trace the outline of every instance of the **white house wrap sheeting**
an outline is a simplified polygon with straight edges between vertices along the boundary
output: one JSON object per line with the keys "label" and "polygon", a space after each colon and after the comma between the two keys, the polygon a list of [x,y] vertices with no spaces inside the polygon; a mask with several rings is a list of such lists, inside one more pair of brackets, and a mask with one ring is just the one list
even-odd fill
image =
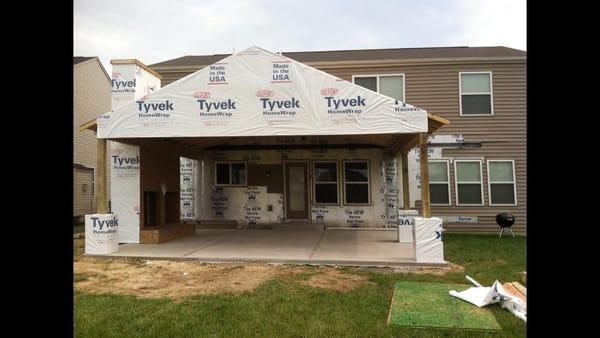
{"label": "white house wrap sheeting", "polygon": [[415,251],[416,261],[419,263],[445,263],[443,255],[443,236],[442,219],[435,217],[427,218],[415,217]]}
{"label": "white house wrap sheeting", "polygon": [[140,168],[139,147],[117,142],[111,142],[110,146],[111,152],[111,211],[118,216],[120,224],[119,228],[118,237],[120,243],[139,243],[140,229],[140,221],[139,217],[140,207]]}
{"label": "white house wrap sheeting", "polygon": [[256,47],[251,47],[191,74],[138,100],[133,101],[99,117],[97,121],[99,138],[187,137],[233,136],[314,135],[335,135],[427,132],[427,112],[421,109],[364,88],[278,54]]}
{"label": "white house wrap sheeting", "polygon": [[110,254],[118,251],[118,229],[119,231],[118,217],[113,214],[92,214],[90,215],[85,215],[85,254]]}
{"label": "white house wrap sheeting", "polygon": [[197,160],[181,157],[180,158],[180,206],[181,220],[196,220],[198,217],[197,210],[197,197],[198,193],[197,188],[198,184],[197,180],[197,176],[199,168],[199,164]]}

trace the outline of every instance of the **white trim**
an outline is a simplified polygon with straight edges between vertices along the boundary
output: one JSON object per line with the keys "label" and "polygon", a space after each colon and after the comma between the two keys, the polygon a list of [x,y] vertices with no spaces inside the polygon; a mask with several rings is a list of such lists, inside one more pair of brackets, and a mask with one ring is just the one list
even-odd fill
{"label": "white trim", "polygon": [[406,102],[406,77],[405,73],[395,73],[391,74],[366,74],[352,75],[352,83],[355,84],[355,78],[375,77],[376,79],[376,92],[380,94],[381,94],[379,88],[379,78],[381,77],[402,76],[402,82],[403,95],[402,99],[398,99],[394,98],[392,99],[398,100],[402,102]]}
{"label": "white trim", "polygon": [[[215,161],[214,164],[214,186],[217,187],[247,187],[248,185],[248,169],[247,162],[245,161]],[[245,182],[244,184],[231,184],[232,180],[232,164],[234,163],[244,163],[246,173]],[[217,165],[220,164],[228,164],[229,166],[229,184],[218,184],[217,181]]]}
{"label": "white trim", "polygon": [[[490,116],[494,116],[494,111],[493,88],[493,76],[492,71],[470,71],[468,72],[459,72],[458,80],[459,94],[459,114],[462,118],[462,116],[469,116],[467,117],[476,116],[484,116],[488,117]],[[465,95],[490,95],[491,114],[462,114],[462,96]],[[462,93],[462,74],[489,74],[490,86],[490,92],[465,93],[465,94]]]}
{"label": "white trim", "polygon": [[[312,205],[317,206],[341,206],[340,191],[340,173],[338,160],[313,160],[311,164],[311,170],[312,176],[311,174],[312,196]],[[336,183],[337,203],[320,203],[316,202],[316,184],[333,184]],[[319,163],[335,163],[336,167],[336,181],[321,181],[317,182],[315,174],[315,164]]]}
{"label": "white trim", "polygon": [[[343,160],[342,165],[343,189],[342,187],[343,195],[343,206],[371,206],[371,181],[370,164],[370,160]],[[345,192],[346,188],[346,184],[364,184],[367,183],[368,189],[367,191],[368,195],[368,203],[346,203],[346,196]],[[345,163],[364,163],[366,162],[367,166],[367,182],[346,182],[345,173]]]}
{"label": "white trim", "polygon": [[[451,200],[451,194],[450,189],[451,191],[450,180],[450,170],[449,172],[450,160],[448,159],[430,159],[429,158],[428,163],[440,162],[444,162],[446,163],[447,173],[447,182],[433,182],[430,179],[429,184],[447,184],[448,192],[448,204],[430,203],[433,206],[450,206],[452,205]],[[431,187],[430,190],[431,192]]]}
{"label": "white trim", "polygon": [[[485,206],[484,200],[483,183],[482,164],[483,160],[477,159],[454,159],[454,170],[455,190],[456,206]],[[458,194],[458,190],[457,169],[457,162],[478,162],[480,169],[480,182],[473,181],[467,182],[460,182],[460,184],[479,184],[481,193],[481,204],[473,204],[471,203],[467,204],[459,202]]]}
{"label": "white trim", "polygon": [[[515,168],[515,164],[513,159],[488,159],[487,162],[487,169],[488,191],[488,198],[490,206],[517,206],[517,198],[516,183]],[[496,184],[513,184],[514,204],[495,204],[492,202],[491,183]],[[490,175],[490,165],[489,167],[490,162],[511,162],[512,168],[513,182],[505,181],[491,182]]]}

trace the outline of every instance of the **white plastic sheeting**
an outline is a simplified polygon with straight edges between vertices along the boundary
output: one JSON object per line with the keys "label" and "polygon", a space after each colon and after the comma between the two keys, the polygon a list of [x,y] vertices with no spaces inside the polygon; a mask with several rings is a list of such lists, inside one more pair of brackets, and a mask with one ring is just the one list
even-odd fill
{"label": "white plastic sheeting", "polygon": [[140,229],[140,221],[139,217],[140,207],[140,167],[139,146],[131,145],[113,141],[110,145],[111,153],[110,164],[111,162],[111,211],[118,216],[120,223],[118,237],[120,243],[139,243]]}
{"label": "white plastic sheeting", "polygon": [[304,135],[338,135],[394,133],[415,133],[427,131],[427,112],[421,109],[364,88],[278,54],[256,47],[252,47],[204,68],[150,94],[146,98],[134,101],[101,116],[97,120],[99,138],[239,136]]}
{"label": "white plastic sheeting", "polygon": [[89,215],[85,215],[85,254],[89,254],[93,255],[98,254],[100,255],[113,253],[118,251],[118,234],[119,226],[117,214],[91,214]]}
{"label": "white plastic sheeting", "polygon": [[199,163],[197,160],[181,157],[180,158],[180,208],[181,220],[197,220],[199,215],[197,213],[197,192]]}
{"label": "white plastic sheeting", "polygon": [[398,210],[398,241],[401,243],[413,243],[415,238],[415,217],[418,216],[418,210]]}
{"label": "white plastic sheeting", "polygon": [[421,263],[445,263],[443,253],[443,236],[442,219],[434,217],[429,218],[415,217],[415,248],[416,262]]}
{"label": "white plastic sheeting", "polygon": [[502,308],[506,309],[522,320],[526,322],[527,314],[527,309],[526,302],[519,298],[511,294],[505,290],[501,283],[497,280],[493,283],[491,287],[485,287],[480,284],[469,276],[465,277],[475,285],[475,286],[459,292],[455,290],[450,290],[449,293],[452,297],[458,298],[479,307],[482,307],[499,302]]}
{"label": "white plastic sheeting", "polygon": [[112,64],[112,71],[111,108],[114,110],[126,104],[134,101],[148,95],[154,91],[159,89],[161,85],[161,80],[132,61],[132,63],[122,64]]}

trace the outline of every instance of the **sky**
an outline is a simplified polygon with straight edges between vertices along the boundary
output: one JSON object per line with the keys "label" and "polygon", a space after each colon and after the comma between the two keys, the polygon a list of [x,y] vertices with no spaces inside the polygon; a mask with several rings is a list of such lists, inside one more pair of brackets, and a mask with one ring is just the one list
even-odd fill
{"label": "sky", "polygon": [[148,65],[187,55],[227,54],[253,46],[257,46],[278,52],[359,49],[457,46],[505,46],[526,51],[526,0],[456,0],[452,1],[430,0],[413,1],[397,0],[306,0],[302,1],[282,0],[143,0],[74,0],[74,56],[98,56],[109,73],[111,59],[137,59]]}

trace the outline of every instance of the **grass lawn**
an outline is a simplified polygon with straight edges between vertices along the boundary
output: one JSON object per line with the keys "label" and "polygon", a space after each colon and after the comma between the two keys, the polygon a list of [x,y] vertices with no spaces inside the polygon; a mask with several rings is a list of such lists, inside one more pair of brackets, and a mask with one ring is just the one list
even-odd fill
{"label": "grass lawn", "polygon": [[[520,273],[526,269],[525,264],[526,237],[499,239],[495,236],[445,234],[444,239],[446,260],[464,266],[465,272],[451,272],[444,275],[400,273],[384,272],[380,270],[350,268],[344,269],[353,273],[366,276],[371,283],[347,292],[333,291],[304,285],[280,278],[270,279],[253,291],[235,295],[226,294],[197,296],[180,302],[175,302],[169,299],[138,299],[132,296],[108,295],[96,295],[76,292],[74,305],[75,325],[75,335],[79,337],[183,336],[187,337],[212,336],[266,337],[331,336],[354,337],[501,337],[525,337],[525,323],[497,305],[489,307],[502,329],[501,334],[470,331],[419,329],[390,326],[386,325],[391,298],[396,281],[415,281],[468,284],[463,275],[469,275],[485,285],[489,285],[498,278],[501,282],[521,281]],[[301,275],[294,278],[305,278]]]}

